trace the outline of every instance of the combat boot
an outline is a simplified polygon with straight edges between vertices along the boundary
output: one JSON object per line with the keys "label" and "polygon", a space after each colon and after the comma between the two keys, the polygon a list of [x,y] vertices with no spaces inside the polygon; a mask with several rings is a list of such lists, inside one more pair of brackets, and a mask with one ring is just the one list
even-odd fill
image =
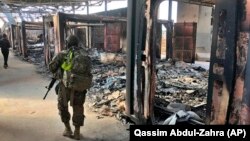
{"label": "combat boot", "polygon": [[72,132],[69,122],[63,124],[65,124],[65,129],[63,133],[63,136],[70,137],[72,137]]}
{"label": "combat boot", "polygon": [[75,129],[73,138],[77,140],[80,140],[80,126],[75,126]]}

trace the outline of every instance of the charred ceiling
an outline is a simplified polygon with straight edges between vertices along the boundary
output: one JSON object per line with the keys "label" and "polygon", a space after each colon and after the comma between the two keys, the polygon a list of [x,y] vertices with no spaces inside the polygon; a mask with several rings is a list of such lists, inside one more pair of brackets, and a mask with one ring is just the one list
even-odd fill
{"label": "charred ceiling", "polygon": [[[43,12],[51,12],[55,11],[62,10],[66,7],[72,7],[72,9],[70,10],[77,9],[87,6],[99,6],[103,4],[106,0],[64,0],[17,0],[2,0],[4,1],[0,1],[1,11],[2,12],[11,12],[9,13],[18,12],[25,8],[29,8],[29,6],[31,10],[27,11],[27,9],[26,12],[35,13],[34,12],[40,13]],[[123,0],[109,0],[106,2],[117,1],[125,1]],[[25,12],[25,11],[23,11],[21,12]],[[32,9],[37,9],[35,10]]]}
{"label": "charred ceiling", "polygon": [[[98,6],[102,5],[103,2],[108,1],[108,2],[115,1],[125,1],[123,0],[4,0],[0,1],[1,8],[1,12],[19,12],[21,9],[29,7],[32,7],[37,10],[30,10],[29,12],[33,13],[36,12],[40,13],[43,12],[50,12],[60,10],[60,5],[61,7],[62,5],[61,9],[65,8],[63,6],[72,6],[72,8],[71,10],[80,8],[83,6]],[[175,1],[189,3],[194,4],[210,6],[214,5],[215,1],[216,0],[177,0]],[[24,12],[26,11],[21,11]]]}
{"label": "charred ceiling", "polygon": [[75,14],[73,13],[82,14],[87,14],[90,12],[86,12],[92,7],[99,7],[104,11],[104,7],[100,7],[102,6],[105,5],[105,9],[107,10],[107,4],[108,4],[114,1],[127,1],[125,0],[1,0],[0,3],[0,19],[6,23],[7,24],[14,24],[18,22],[25,21],[32,21],[30,22],[38,21],[42,21],[42,16],[49,15],[53,15],[57,13],[57,12],[70,13]]}
{"label": "charred ceiling", "polygon": [[207,6],[213,6],[215,4],[215,0],[175,0],[179,2],[183,2],[187,3],[200,5]]}
{"label": "charred ceiling", "polygon": [[[41,22],[41,17],[44,15],[49,15],[57,13],[55,12],[73,13],[81,11],[86,11],[87,7],[93,7],[102,6],[105,2],[109,3],[113,1],[127,1],[125,0],[1,0],[0,3],[0,13],[4,13],[0,15],[1,20],[2,20],[8,23],[13,24],[13,21],[19,22],[25,20],[31,21],[35,21],[36,19],[40,19]],[[207,6],[213,6],[215,2],[215,0],[173,0],[175,1],[193,4]],[[82,14],[87,14],[86,12]]]}

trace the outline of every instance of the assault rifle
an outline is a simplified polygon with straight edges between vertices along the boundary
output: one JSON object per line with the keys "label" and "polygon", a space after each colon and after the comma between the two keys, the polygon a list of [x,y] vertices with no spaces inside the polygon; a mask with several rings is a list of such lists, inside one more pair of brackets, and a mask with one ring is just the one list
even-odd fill
{"label": "assault rifle", "polygon": [[49,85],[49,86],[44,87],[47,89],[48,89],[44,97],[43,96],[43,100],[45,100],[47,96],[48,93],[53,86],[56,81],[55,77],[54,79],[53,77]]}

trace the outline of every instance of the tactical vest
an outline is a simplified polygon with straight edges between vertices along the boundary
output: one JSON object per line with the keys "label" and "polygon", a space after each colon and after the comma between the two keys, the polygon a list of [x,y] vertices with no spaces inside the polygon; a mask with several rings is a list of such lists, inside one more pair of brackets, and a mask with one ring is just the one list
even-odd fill
{"label": "tactical vest", "polygon": [[[53,63],[59,65],[61,65],[56,67],[60,69],[59,70],[62,70],[62,77],[60,78],[65,86],[65,87],[74,89],[74,90],[78,91],[82,91],[87,89],[91,87],[92,85],[92,80],[93,76],[91,73],[92,66],[90,57],[88,57],[88,55],[83,49],[79,49],[79,50],[72,51],[68,50],[67,53],[63,53],[57,60],[58,60],[57,63]],[[63,58],[61,57],[62,55],[63,57]],[[60,71],[58,72],[61,73]]]}

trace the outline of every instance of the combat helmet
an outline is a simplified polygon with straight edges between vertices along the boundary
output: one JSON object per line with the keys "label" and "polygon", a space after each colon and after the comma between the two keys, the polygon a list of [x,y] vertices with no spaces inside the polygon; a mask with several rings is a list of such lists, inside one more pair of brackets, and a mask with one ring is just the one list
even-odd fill
{"label": "combat helmet", "polygon": [[76,37],[78,36],[72,35],[68,36],[68,38],[66,40],[66,44],[68,48],[72,47],[73,46],[77,47],[79,42],[78,38]]}

